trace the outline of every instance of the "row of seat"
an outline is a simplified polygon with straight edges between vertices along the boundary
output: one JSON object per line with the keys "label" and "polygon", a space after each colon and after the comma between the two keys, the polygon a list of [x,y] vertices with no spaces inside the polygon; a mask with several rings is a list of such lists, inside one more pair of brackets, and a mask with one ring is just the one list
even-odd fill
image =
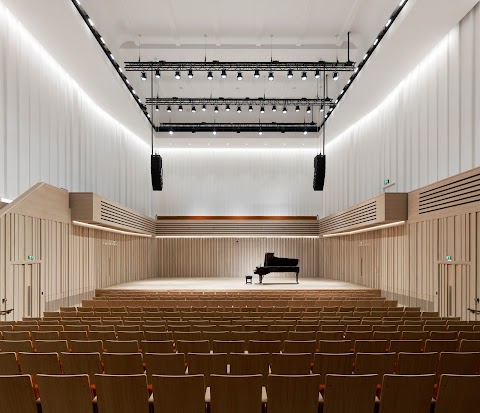
{"label": "row of seat", "polygon": [[317,330],[313,329],[305,330],[291,330],[285,329],[271,330],[259,328],[264,326],[245,326],[250,328],[238,330],[226,328],[220,329],[204,329],[204,326],[196,326],[200,329],[193,331],[173,328],[167,332],[163,326],[133,326],[93,325],[91,326],[67,326],[68,330],[57,331],[53,329],[41,331],[34,330],[28,331],[0,331],[0,340],[57,340],[61,339],[68,340],[106,339],[111,340],[189,340],[193,341],[204,340],[278,340],[283,341],[287,340],[296,341],[311,340],[315,341],[324,340],[420,340],[424,341],[428,339],[435,340],[480,340],[480,331],[423,331],[407,330],[403,331],[379,329],[367,330],[357,330],[355,325],[342,328]]}
{"label": "row of seat", "polygon": [[260,374],[265,385],[269,374],[316,374],[320,376],[319,389],[322,390],[328,374],[358,375],[367,374],[376,374],[379,388],[384,374],[416,375],[421,374],[435,374],[438,381],[443,374],[455,374],[472,375],[479,374],[480,364],[480,352],[464,353],[398,353],[377,354],[373,353],[316,353],[313,358],[307,353],[147,353],[143,355],[139,353],[62,353],[10,353],[0,353],[0,375],[30,374],[35,382],[38,374],[88,374],[92,384],[95,384],[95,374],[147,374],[149,385],[153,374],[179,375],[190,374],[204,374],[206,386],[209,386],[211,374],[226,374],[237,375]]}
{"label": "row of seat", "polygon": [[185,353],[232,352],[263,352],[308,353],[312,355],[317,352],[333,353],[352,352],[392,353],[407,352],[480,352],[480,340],[469,340],[463,339],[459,342],[455,340],[346,340],[269,340],[221,340],[219,336],[208,340],[125,340],[110,339],[98,340],[84,340],[80,339],[60,340],[0,340],[0,352],[65,352],[69,351],[76,352],[144,352],[167,353],[176,351]]}

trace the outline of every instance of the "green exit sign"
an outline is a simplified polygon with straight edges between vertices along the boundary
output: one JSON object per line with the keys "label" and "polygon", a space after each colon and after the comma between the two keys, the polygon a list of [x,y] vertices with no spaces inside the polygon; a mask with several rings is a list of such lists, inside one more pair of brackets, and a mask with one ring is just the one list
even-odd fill
{"label": "green exit sign", "polygon": [[452,257],[449,255],[447,255],[446,258],[447,261],[452,261]]}
{"label": "green exit sign", "polygon": [[384,185],[388,185],[390,182],[390,180],[389,179],[385,179],[384,181]]}
{"label": "green exit sign", "polygon": [[28,258],[28,260],[34,260],[34,256],[33,255],[29,255]]}

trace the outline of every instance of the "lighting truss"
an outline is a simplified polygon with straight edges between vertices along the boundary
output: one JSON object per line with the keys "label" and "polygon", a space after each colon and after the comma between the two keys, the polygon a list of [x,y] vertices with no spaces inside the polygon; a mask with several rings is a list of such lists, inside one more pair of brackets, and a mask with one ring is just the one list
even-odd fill
{"label": "lighting truss", "polygon": [[173,98],[146,97],[146,105],[153,105],[170,106],[179,105],[196,106],[207,105],[218,106],[222,105],[243,106],[283,106],[319,106],[323,105],[326,106],[334,104],[331,98],[316,98],[312,99],[302,98],[298,99],[272,98],[222,98],[185,98],[171,97]]}
{"label": "lighting truss", "polygon": [[156,132],[190,132],[194,133],[199,132],[238,132],[275,132],[279,133],[292,132],[308,132],[315,133],[319,131],[319,127],[314,123],[238,123],[203,123],[162,123],[156,126],[155,127]]}
{"label": "lighting truss", "polygon": [[164,71],[216,71],[220,72],[223,70],[234,72],[248,72],[263,71],[267,72],[284,71],[310,72],[315,71],[353,71],[355,67],[355,63],[348,60],[344,62],[335,61],[335,62],[320,61],[316,62],[281,62],[277,61],[257,62],[222,62],[218,61],[204,62],[200,61],[190,62],[143,61],[135,61],[125,62],[125,67],[126,71],[153,71],[157,70]]}

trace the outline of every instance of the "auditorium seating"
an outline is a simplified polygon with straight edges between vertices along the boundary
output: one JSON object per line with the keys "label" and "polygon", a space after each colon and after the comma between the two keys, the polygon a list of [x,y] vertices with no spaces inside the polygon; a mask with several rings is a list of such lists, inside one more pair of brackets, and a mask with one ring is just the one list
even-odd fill
{"label": "auditorium seating", "polygon": [[[117,304],[88,307],[64,307],[58,312],[47,311],[43,317],[0,323],[0,375],[22,377],[7,383],[5,388],[30,386],[34,403],[39,396],[43,409],[42,388],[45,394],[45,412],[57,413],[63,400],[50,400],[56,394],[52,387],[70,389],[79,406],[96,404],[99,411],[126,411],[135,405],[135,411],[162,411],[172,405],[178,406],[177,411],[204,411],[206,402],[211,412],[234,411],[266,406],[267,412],[318,411],[319,405],[328,413],[343,412],[350,407],[352,395],[358,395],[357,411],[373,411],[373,405],[380,405],[380,412],[415,411],[451,403],[454,396],[441,383],[445,376],[476,378],[480,372],[480,323],[463,321],[456,318],[443,318],[432,312],[422,312],[417,308],[371,305],[374,296],[362,300],[362,306],[355,305],[360,299],[344,292],[336,305],[315,305],[317,293],[267,295],[261,305],[249,306],[251,300],[244,298],[239,306],[193,306],[192,301],[201,301],[194,293],[180,305],[170,302],[168,307]],[[128,389],[129,394],[116,399],[119,389]],[[23,399],[20,405],[28,410],[29,401]],[[401,403],[394,404],[403,388]],[[188,393],[181,392],[178,386],[190,389]],[[303,307],[302,302],[313,302]],[[404,394],[406,387],[413,390]],[[16,397],[13,391],[9,400]],[[206,294],[209,300],[214,294]]]}

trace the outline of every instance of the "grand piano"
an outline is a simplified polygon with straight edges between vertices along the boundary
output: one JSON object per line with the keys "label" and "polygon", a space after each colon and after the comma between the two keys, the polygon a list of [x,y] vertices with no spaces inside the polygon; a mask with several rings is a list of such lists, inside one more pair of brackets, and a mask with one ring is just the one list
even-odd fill
{"label": "grand piano", "polygon": [[291,258],[283,258],[275,257],[273,253],[265,253],[264,267],[256,267],[254,274],[259,274],[259,283],[262,284],[263,278],[266,274],[278,272],[291,272],[296,274],[296,282],[298,285],[298,279],[299,269],[298,264],[299,260]]}

